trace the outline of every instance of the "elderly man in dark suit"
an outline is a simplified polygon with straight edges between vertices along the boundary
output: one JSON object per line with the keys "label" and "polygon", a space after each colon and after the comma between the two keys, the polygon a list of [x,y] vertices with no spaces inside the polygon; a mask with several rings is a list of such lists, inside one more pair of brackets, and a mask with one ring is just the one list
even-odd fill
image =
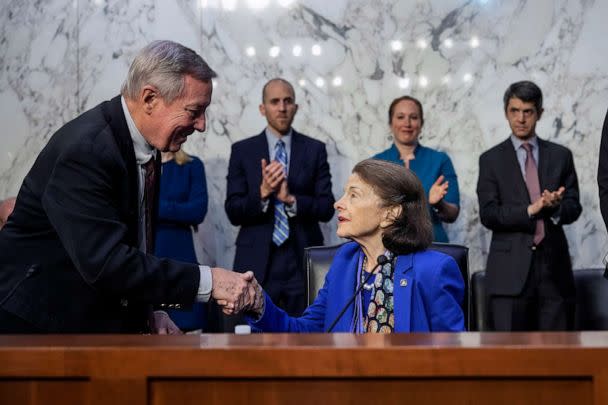
{"label": "elderly man in dark suit", "polygon": [[[600,208],[603,219],[607,229],[608,227],[608,111],[607,113],[604,122],[602,131],[599,158],[598,172],[597,177],[599,190]],[[607,266],[603,277],[608,278],[608,262],[604,264]]]}
{"label": "elderly man in dark suit", "polygon": [[539,138],[535,131],[536,124],[543,114],[541,90],[531,81],[513,83],[504,94],[504,110],[512,132],[508,139],[482,154],[479,161],[479,176],[477,190],[482,224],[492,231],[492,239],[486,268],[488,299],[490,311],[490,326],[501,331],[537,330],[572,330],[574,321],[574,282],[567,242],[562,226],[574,222],[581,213],[577,178],[572,154],[567,148]]}
{"label": "elderly man in dark suit", "polygon": [[159,171],[158,151],[177,151],[193,131],[205,131],[205,112],[211,101],[213,71],[201,57],[190,49],[171,41],[156,41],[144,48],[134,59],[122,88],[122,94],[91,109],[59,129],[41,152],[24,181],[18,195],[13,215],[0,233],[0,333],[106,333],[137,332],[180,333],[163,312],[151,313],[152,305],[164,303],[192,304],[195,300],[205,301],[212,297],[222,301],[229,311],[237,311],[253,302],[251,275],[156,258],[152,254]]}
{"label": "elderly man in dark suit", "polygon": [[253,270],[256,278],[275,302],[293,316],[300,315],[306,306],[305,276],[303,262],[303,251],[305,247],[324,244],[318,221],[326,222],[332,219],[334,199],[331,188],[331,178],[325,144],[295,131],[291,126],[298,107],[293,86],[283,79],[277,78],[269,81],[263,88],[260,111],[267,121],[267,127],[262,133],[236,143],[232,147],[227,182],[226,212],[232,224],[241,227],[236,242],[234,269],[238,271]]}
{"label": "elderly man in dark suit", "polygon": [[14,197],[10,197],[2,201],[0,201],[0,230],[5,225],[14,208],[16,198]]}

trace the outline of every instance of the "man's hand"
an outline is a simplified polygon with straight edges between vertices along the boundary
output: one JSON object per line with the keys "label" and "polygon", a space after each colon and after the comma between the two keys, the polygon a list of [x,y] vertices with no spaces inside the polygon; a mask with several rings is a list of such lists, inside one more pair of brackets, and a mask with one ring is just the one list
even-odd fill
{"label": "man's hand", "polygon": [[276,198],[280,201],[288,205],[292,205],[294,204],[296,200],[295,196],[291,195],[289,191],[287,183],[287,179],[284,179],[281,183],[279,187],[279,189],[276,195]]}
{"label": "man's hand", "polygon": [[448,191],[449,183],[448,181],[444,181],[444,176],[440,175],[431,187],[429,194],[428,201],[430,205],[435,205],[441,201],[444,198]]}
{"label": "man's hand", "polygon": [[545,189],[542,194],[541,197],[528,206],[528,211],[529,217],[538,214],[544,207],[551,208],[555,207],[560,204],[564,193],[566,189],[562,186],[556,191],[551,192],[551,191]]}
{"label": "man's hand", "polygon": [[243,273],[235,272],[221,268],[212,268],[212,288],[211,295],[222,308],[223,312],[228,315],[240,313],[243,309],[249,308],[253,303],[255,299],[255,290],[250,282],[255,279],[251,271]]}
{"label": "man's hand", "polygon": [[153,333],[161,335],[180,335],[184,333],[178,328],[165,311],[154,311],[153,316],[153,322],[152,329]]}
{"label": "man's hand", "polygon": [[262,178],[262,182],[260,186],[260,194],[262,199],[266,199],[273,193],[277,192],[282,182],[285,178],[285,171],[283,165],[277,161],[273,161],[268,164],[264,158],[261,161]]}
{"label": "man's hand", "polygon": [[551,208],[556,206],[560,204],[563,197],[564,191],[565,193],[565,189],[562,185],[557,191],[551,192],[545,189],[541,196],[544,201],[545,207]]}

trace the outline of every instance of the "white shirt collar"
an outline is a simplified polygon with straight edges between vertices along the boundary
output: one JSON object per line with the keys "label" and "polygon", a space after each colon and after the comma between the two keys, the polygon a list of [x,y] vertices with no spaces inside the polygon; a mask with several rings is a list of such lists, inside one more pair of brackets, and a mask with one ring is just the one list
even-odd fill
{"label": "white shirt collar", "polygon": [[532,145],[532,150],[538,150],[538,139],[536,134],[531,138],[528,140],[524,141],[512,134],[511,133],[510,137],[515,150],[519,150],[520,147],[526,142]]}
{"label": "white shirt collar", "polygon": [[156,151],[154,147],[149,144],[138,129],[127,107],[126,102],[123,96],[121,96],[121,103],[134,148],[137,165],[142,165],[146,163],[154,156]]}

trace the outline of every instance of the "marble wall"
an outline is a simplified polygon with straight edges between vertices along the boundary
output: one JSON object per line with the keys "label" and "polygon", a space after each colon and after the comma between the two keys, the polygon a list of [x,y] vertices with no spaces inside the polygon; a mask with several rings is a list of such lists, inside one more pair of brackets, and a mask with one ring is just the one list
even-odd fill
{"label": "marble wall", "polygon": [[[300,107],[294,127],[327,143],[335,193],[337,197],[354,163],[390,146],[390,135],[386,115],[391,98],[408,93],[421,99],[426,109],[422,143],[449,152],[458,174],[461,193],[461,216],[448,230],[451,240],[471,247],[471,269],[483,269],[489,242],[489,232],[480,225],[475,191],[479,154],[507,137],[509,132],[502,108],[502,93],[511,82],[529,78],[538,83],[545,93],[545,113],[537,128],[540,136],[568,146],[574,154],[584,210],[578,221],[566,229],[575,268],[599,266],[607,247],[606,231],[599,213],[596,180],[597,156],[602,122],[608,105],[608,27],[603,21],[608,12],[608,2],[597,0],[377,0],[174,0],[5,0],[0,9],[0,141],[0,197],[15,194],[36,156],[54,130],[79,113],[117,94],[134,53],[152,39],[173,39],[199,51],[219,74],[215,86],[207,133],[190,137],[185,150],[201,157],[206,165],[210,197],[209,215],[196,234],[201,262],[231,267],[237,229],[229,224],[223,209],[230,144],[261,131],[265,123],[258,110],[263,82],[278,75],[293,82]],[[337,243],[334,221],[322,226],[328,243]]]}

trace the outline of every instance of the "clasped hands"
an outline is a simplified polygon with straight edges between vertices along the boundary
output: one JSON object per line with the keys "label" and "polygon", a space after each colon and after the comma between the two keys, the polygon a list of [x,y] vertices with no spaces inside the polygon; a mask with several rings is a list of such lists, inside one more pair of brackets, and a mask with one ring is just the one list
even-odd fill
{"label": "clasped hands", "polygon": [[249,271],[242,273],[235,272],[221,268],[212,268],[212,289],[211,293],[212,297],[222,309],[222,312],[226,315],[231,315],[246,311],[258,314],[261,312],[264,304],[263,290],[255,278],[253,272]]}
{"label": "clasped hands", "polygon": [[547,208],[552,208],[556,207],[560,204],[564,193],[566,189],[562,186],[556,191],[550,191],[546,189],[542,192],[541,196],[538,199],[528,206],[528,214],[531,216],[538,214],[542,209]]}
{"label": "clasped hands", "polygon": [[283,164],[275,160],[269,163],[264,159],[261,160],[262,181],[260,188],[260,195],[263,200],[265,200],[270,197],[270,195],[274,194],[278,200],[286,204],[291,205],[295,202],[295,197],[289,193],[287,182],[287,178]]}

